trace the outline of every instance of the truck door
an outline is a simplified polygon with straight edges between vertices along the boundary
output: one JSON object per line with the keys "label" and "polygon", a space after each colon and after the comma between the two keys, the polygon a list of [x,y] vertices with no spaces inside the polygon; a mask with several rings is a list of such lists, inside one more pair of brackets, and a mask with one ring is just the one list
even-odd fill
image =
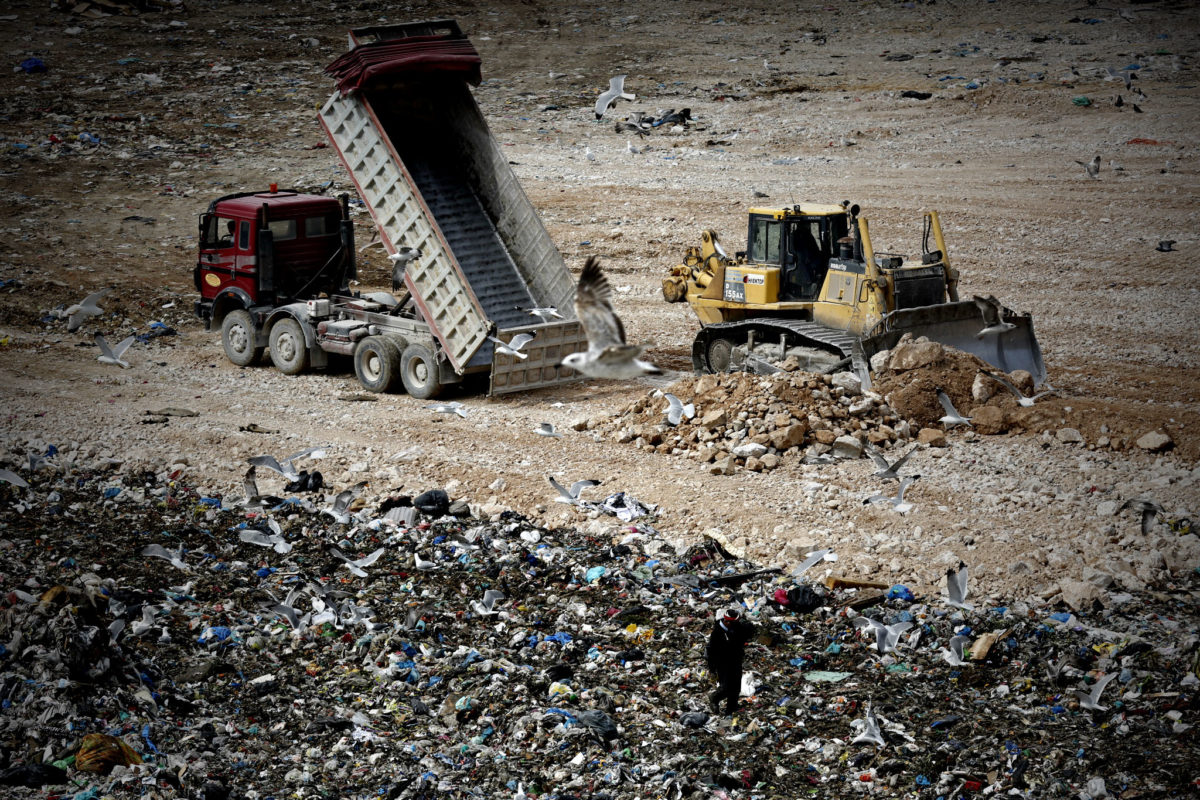
{"label": "truck door", "polygon": [[247,292],[253,298],[255,294],[254,276],[255,258],[253,246],[251,221],[214,214],[205,214],[201,220],[201,243],[198,268],[202,296],[208,298],[214,297],[221,292],[235,286]]}

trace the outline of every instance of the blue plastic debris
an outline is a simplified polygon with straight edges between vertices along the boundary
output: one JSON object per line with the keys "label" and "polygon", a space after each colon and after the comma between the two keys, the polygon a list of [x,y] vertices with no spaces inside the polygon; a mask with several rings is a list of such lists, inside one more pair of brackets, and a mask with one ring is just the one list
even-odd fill
{"label": "blue plastic debris", "polygon": [[906,601],[914,601],[914,594],[905,586],[901,584],[896,584],[889,589],[886,595],[887,599],[900,599]]}
{"label": "blue plastic debris", "polygon": [[48,69],[42,59],[34,57],[23,60],[19,66],[26,74],[39,73],[46,73]]}

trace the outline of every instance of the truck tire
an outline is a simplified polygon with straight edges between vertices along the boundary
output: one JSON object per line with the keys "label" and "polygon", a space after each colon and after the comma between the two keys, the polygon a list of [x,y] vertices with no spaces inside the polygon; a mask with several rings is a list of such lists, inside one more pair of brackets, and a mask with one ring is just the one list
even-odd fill
{"label": "truck tire", "polygon": [[712,371],[718,373],[728,371],[731,362],[733,345],[731,340],[723,338],[716,338],[709,343],[707,349],[707,356],[708,364]]}
{"label": "truck tire", "polygon": [[401,379],[406,390],[410,396],[420,399],[430,399],[440,394],[442,387],[439,377],[439,369],[432,353],[427,347],[417,344],[410,344],[405,349],[401,357]]}
{"label": "truck tire", "polygon": [[309,362],[309,355],[304,335],[299,322],[291,318],[284,318],[275,323],[270,330],[269,343],[271,359],[275,367],[281,372],[288,375],[302,374],[307,369]]}
{"label": "truck tire", "polygon": [[390,339],[380,336],[368,336],[360,342],[354,354],[354,369],[360,383],[366,390],[373,392],[387,392],[392,390],[399,378],[401,358],[399,349]]}
{"label": "truck tire", "polygon": [[221,336],[224,352],[231,363],[243,367],[257,363],[263,355],[264,348],[255,346],[256,332],[251,316],[246,310],[238,309],[229,312],[224,318],[221,327]]}

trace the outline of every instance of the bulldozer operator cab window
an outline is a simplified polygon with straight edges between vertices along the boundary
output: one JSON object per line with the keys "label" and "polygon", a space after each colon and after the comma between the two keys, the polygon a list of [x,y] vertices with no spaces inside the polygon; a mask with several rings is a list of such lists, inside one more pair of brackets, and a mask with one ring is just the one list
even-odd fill
{"label": "bulldozer operator cab window", "polygon": [[761,263],[780,264],[783,225],[779,221],[768,217],[752,217],[750,221],[749,250],[748,258],[751,263]]}

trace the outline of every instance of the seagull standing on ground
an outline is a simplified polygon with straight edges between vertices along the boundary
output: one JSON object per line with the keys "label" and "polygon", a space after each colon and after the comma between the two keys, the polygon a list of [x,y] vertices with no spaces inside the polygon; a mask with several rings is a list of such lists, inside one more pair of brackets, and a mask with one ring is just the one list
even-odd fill
{"label": "seagull standing on ground", "polygon": [[985,326],[975,336],[979,339],[989,335],[997,335],[1016,328],[1016,325],[1003,320],[1003,306],[992,294],[985,297],[974,295],[973,299],[983,318]]}
{"label": "seagull standing on ground", "polygon": [[1030,407],[1034,405],[1035,401],[1046,395],[1056,393],[1055,389],[1049,389],[1032,396],[1026,396],[1013,384],[1008,380],[1002,376],[985,371],[983,374],[999,383],[1008,389],[1014,396],[1017,400],[1018,404],[1023,407]]}
{"label": "seagull standing on ground", "polygon": [[1098,175],[1101,163],[1101,157],[1097,154],[1091,161],[1086,163],[1078,160],[1074,162],[1084,167],[1086,174],[1093,179],[1098,179]]}
{"label": "seagull standing on ground", "polygon": [[97,332],[94,337],[96,343],[100,349],[101,353],[97,360],[103,363],[112,364],[125,368],[129,368],[130,364],[121,358],[132,344],[135,338],[131,335],[120,342],[114,347],[110,347],[101,333]]}
{"label": "seagull standing on ground", "polygon": [[611,286],[601,271],[597,257],[590,256],[584,266],[578,283],[574,304],[577,316],[587,337],[588,349],[584,352],[570,353],[560,364],[590,377],[612,379],[627,379],[649,374],[661,374],[661,370],[655,365],[637,358],[646,345],[626,345],[624,325],[611,306]]}
{"label": "seagull standing on ground", "polygon": [[82,301],[67,308],[64,312],[68,319],[68,332],[75,332],[88,318],[102,314],[103,310],[97,304],[99,300],[111,291],[111,287],[107,287],[89,295]]}
{"label": "seagull standing on ground", "polygon": [[947,428],[958,425],[966,425],[973,428],[969,418],[962,415],[957,411],[949,397],[939,388],[937,394],[940,403],[945,411],[945,415],[938,420]]}
{"label": "seagull standing on ground", "polygon": [[528,359],[528,354],[521,351],[523,347],[536,338],[536,334],[522,333],[513,336],[508,343],[496,337],[489,335],[487,338],[494,343],[494,350],[502,354],[510,355],[523,360]]}
{"label": "seagull standing on ground", "polygon": [[601,120],[608,109],[617,99],[634,100],[636,95],[624,92],[624,83],[626,75],[622,74],[610,78],[609,89],[598,96],[594,109],[596,119]]}

